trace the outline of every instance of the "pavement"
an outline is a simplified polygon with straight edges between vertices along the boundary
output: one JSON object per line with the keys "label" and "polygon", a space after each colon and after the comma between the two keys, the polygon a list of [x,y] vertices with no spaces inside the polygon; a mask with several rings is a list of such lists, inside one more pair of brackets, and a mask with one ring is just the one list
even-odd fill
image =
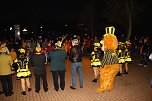
{"label": "pavement", "polygon": [[[99,82],[95,83],[92,82],[93,78],[93,71],[90,67],[90,61],[88,57],[83,57],[83,75],[84,87],[82,88],[79,87],[78,76],[77,74],[77,81],[76,90],[69,89],[72,83],[71,82],[70,62],[67,58],[66,63],[66,78],[65,76],[66,85],[64,90],[63,92],[60,88],[58,92],[54,91],[52,76],[50,72],[49,65],[48,63],[47,68],[47,74],[48,88],[49,88],[48,92],[44,92],[42,83],[41,85],[41,89],[39,93],[36,93],[35,91],[34,80],[35,82],[34,74],[30,79],[32,90],[31,92],[27,92],[27,95],[21,95],[21,85],[19,80],[16,80],[15,75],[13,77],[13,88],[14,94],[11,96],[7,97],[3,94],[0,95],[0,101],[152,101],[152,89],[150,86],[150,81],[152,77],[152,62],[149,62],[148,67],[138,66],[139,60],[138,56],[135,60],[133,57],[133,61],[132,64],[129,64],[129,73],[128,75],[116,76],[116,78],[114,84],[114,88],[110,91],[100,92],[96,92],[95,89],[99,86]],[[29,70],[33,71],[32,66]],[[2,88],[0,84],[0,86],[0,91]]]}

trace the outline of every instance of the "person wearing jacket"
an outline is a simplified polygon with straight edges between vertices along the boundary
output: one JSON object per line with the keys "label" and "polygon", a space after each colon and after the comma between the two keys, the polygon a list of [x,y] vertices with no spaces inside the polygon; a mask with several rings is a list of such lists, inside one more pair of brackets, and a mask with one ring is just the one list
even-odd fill
{"label": "person wearing jacket", "polygon": [[39,46],[37,46],[35,50],[36,50],[35,54],[33,56],[32,61],[34,69],[35,83],[35,92],[39,93],[40,89],[40,78],[42,78],[43,84],[43,88],[46,93],[48,91],[48,87],[46,75],[46,66],[45,66],[47,62],[45,54],[42,54],[41,51],[41,47]]}
{"label": "person wearing jacket", "polygon": [[0,64],[0,78],[2,86],[3,92],[2,90],[1,94],[4,93],[5,93],[5,96],[10,96],[13,94],[13,90],[12,92],[13,88],[12,79],[12,75],[13,71],[12,73],[12,67],[11,66],[13,62],[11,56],[9,55],[8,54],[7,50],[2,48],[1,46],[0,53],[0,61],[1,59]]}
{"label": "person wearing jacket", "polygon": [[72,86],[69,87],[74,90],[76,89],[76,71],[78,74],[79,78],[79,82],[80,88],[83,88],[83,84],[82,69],[82,53],[81,48],[78,44],[78,40],[76,35],[75,35],[72,40],[72,49],[71,47],[69,58],[71,62],[71,66],[72,80]]}
{"label": "person wearing jacket", "polygon": [[59,75],[60,81],[60,86],[61,90],[64,90],[65,86],[65,76],[66,68],[65,64],[66,58],[66,51],[62,50],[61,47],[62,41],[57,41],[55,44],[55,50],[50,51],[49,54],[48,58],[50,59],[50,70],[52,74],[54,85],[55,92],[56,91],[60,90],[59,89],[58,77]]}

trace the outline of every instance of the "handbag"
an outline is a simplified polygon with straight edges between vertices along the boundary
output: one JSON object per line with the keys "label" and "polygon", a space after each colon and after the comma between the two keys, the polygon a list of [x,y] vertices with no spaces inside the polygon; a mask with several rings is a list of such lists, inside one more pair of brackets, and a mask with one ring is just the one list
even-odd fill
{"label": "handbag", "polygon": [[152,62],[152,52],[149,57],[149,58]]}

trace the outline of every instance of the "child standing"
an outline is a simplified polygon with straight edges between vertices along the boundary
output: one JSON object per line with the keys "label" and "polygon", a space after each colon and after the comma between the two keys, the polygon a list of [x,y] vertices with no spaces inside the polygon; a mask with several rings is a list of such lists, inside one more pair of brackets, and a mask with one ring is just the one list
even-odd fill
{"label": "child standing", "polygon": [[22,93],[20,94],[25,95],[26,95],[26,85],[28,88],[28,92],[30,92],[32,90],[30,86],[30,82],[29,77],[31,77],[31,73],[29,69],[28,68],[28,64],[29,60],[25,55],[25,50],[21,48],[20,50],[19,48],[19,53],[20,53],[18,58],[14,61],[15,64],[16,62],[18,67],[17,72],[17,79],[20,79],[21,81]]}
{"label": "child standing", "polygon": [[98,47],[96,47],[95,45],[94,50],[91,54],[91,67],[93,68],[94,74],[94,80],[91,81],[97,83],[97,81],[99,74],[99,69],[101,65],[100,59],[101,53]]}

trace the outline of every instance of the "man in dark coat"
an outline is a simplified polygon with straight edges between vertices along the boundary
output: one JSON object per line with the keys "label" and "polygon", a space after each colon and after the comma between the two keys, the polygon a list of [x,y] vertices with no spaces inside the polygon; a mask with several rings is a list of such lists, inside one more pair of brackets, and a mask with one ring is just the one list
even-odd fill
{"label": "man in dark coat", "polygon": [[46,93],[48,91],[48,87],[46,75],[46,65],[45,67],[46,61],[47,63],[46,56],[43,54],[41,54],[41,47],[36,47],[36,52],[33,56],[32,60],[34,67],[35,82],[35,90],[38,94],[40,90],[40,78],[42,78],[43,82],[43,88]]}
{"label": "man in dark coat", "polygon": [[48,57],[50,60],[51,61],[50,66],[50,70],[52,74],[54,84],[54,88],[57,92],[59,90],[58,75],[60,78],[60,86],[61,90],[64,90],[65,86],[65,74],[66,68],[65,64],[66,58],[66,51],[62,50],[61,51],[61,46],[62,42],[61,41],[57,41],[57,43],[55,43],[55,48],[56,46],[55,50],[49,52],[49,56]]}

